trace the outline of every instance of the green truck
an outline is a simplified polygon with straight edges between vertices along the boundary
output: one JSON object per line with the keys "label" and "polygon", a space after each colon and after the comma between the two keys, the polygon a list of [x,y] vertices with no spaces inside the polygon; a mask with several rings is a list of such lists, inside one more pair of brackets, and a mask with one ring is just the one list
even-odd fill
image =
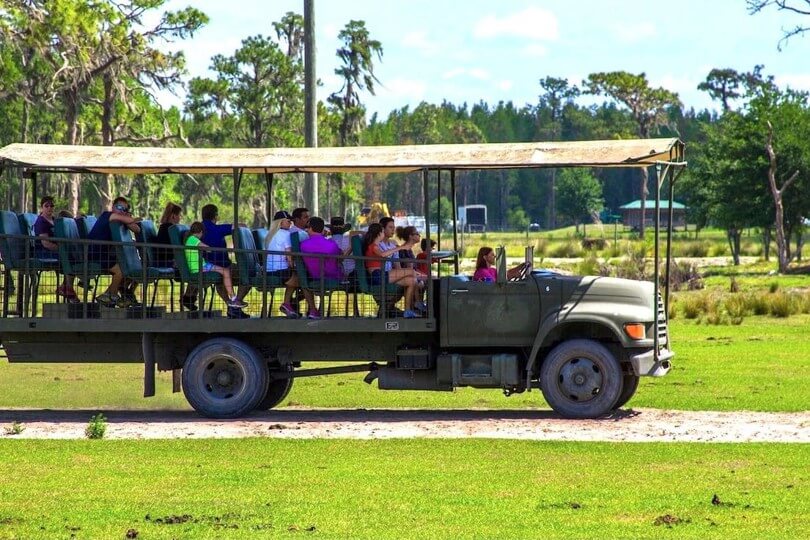
{"label": "green truck", "polygon": [[[457,387],[498,388],[508,395],[539,389],[553,410],[567,418],[595,418],[609,414],[632,398],[641,376],[663,376],[670,370],[672,355],[666,321],[671,228],[664,235],[657,224],[673,222],[662,217],[660,205],[662,185],[672,189],[685,164],[683,143],[676,139],[643,140],[300,149],[192,149],[97,147],[15,144],[0,149],[0,164],[5,174],[22,174],[31,180],[35,201],[41,174],[150,174],[159,181],[162,174],[213,174],[233,176],[234,222],[238,222],[240,187],[250,176],[264,180],[269,196],[277,173],[367,172],[383,177],[392,172],[422,175],[426,216],[429,202],[444,187],[455,201],[456,172],[485,169],[569,167],[647,167],[658,169],[656,196],[649,209],[655,228],[654,280],[650,282],[591,276],[577,277],[532,269],[533,255],[527,247],[525,271],[508,281],[504,251],[497,252],[498,281],[481,283],[459,273],[457,251],[442,254],[451,271],[440,276],[430,264],[425,293],[425,316],[405,319],[397,307],[402,292],[390,284],[371,284],[362,270],[368,258],[356,249],[348,257],[357,265],[352,277],[335,284],[303,274],[299,256],[295,271],[320,303],[324,317],[318,320],[278,317],[273,308],[283,289],[263,272],[265,252],[242,228],[234,231],[234,246],[226,249],[239,263],[240,282],[252,284],[250,319],[231,319],[201,273],[164,280],[150,266],[148,250],[160,247],[147,238],[133,244],[128,234],[114,243],[122,266],[138,255],[131,279],[141,284],[139,303],[112,309],[94,302],[94,286],[107,277],[79,259],[69,270],[86,286],[77,303],[60,302],[53,292],[65,265],[36,259],[28,232],[15,228],[9,211],[3,214],[0,249],[4,264],[3,311],[0,334],[9,362],[135,362],[144,364],[144,396],[155,395],[155,370],[173,370],[174,391],[182,389],[193,408],[207,417],[232,418],[275,406],[288,395],[296,378],[354,372],[367,372],[365,380],[384,390],[451,391]],[[173,287],[195,285],[202,302],[198,311],[183,311]],[[93,240],[58,236],[54,241],[85,255]],[[333,300],[340,306],[326,313]]]}

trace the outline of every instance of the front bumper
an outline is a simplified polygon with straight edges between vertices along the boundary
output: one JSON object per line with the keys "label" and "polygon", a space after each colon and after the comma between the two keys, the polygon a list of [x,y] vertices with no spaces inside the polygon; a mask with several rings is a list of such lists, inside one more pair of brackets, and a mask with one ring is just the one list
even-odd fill
{"label": "front bumper", "polygon": [[634,373],[639,376],[652,376],[657,377],[664,376],[671,368],[671,364],[670,360],[674,357],[674,352],[667,349],[660,349],[658,355],[657,361],[654,356],[654,350],[651,349],[643,353],[631,356],[630,359]]}

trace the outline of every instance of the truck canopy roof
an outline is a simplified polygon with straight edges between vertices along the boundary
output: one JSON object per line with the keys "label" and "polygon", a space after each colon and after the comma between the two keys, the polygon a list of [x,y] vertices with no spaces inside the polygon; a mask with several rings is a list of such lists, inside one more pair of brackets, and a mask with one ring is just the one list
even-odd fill
{"label": "truck canopy roof", "polygon": [[241,173],[336,172],[409,172],[427,169],[480,169],[586,167],[646,167],[660,163],[684,165],[684,144],[677,138],[552,142],[379,146],[304,148],[176,148],[56,145],[15,143],[0,149],[0,164],[4,167],[20,166],[32,171],[81,172],[109,174],[156,174],[167,173],[216,174],[231,173],[238,169]]}

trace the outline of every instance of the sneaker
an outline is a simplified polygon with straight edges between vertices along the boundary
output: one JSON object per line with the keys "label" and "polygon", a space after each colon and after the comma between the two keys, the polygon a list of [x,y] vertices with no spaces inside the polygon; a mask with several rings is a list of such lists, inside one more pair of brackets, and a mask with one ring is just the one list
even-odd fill
{"label": "sneaker", "polygon": [[238,299],[239,298],[234,297],[227,302],[227,305],[231,308],[236,308],[240,309],[244,308],[248,306],[248,303]]}
{"label": "sneaker", "polygon": [[427,312],[427,306],[425,302],[416,302],[414,306],[414,309],[422,312],[425,313]]}
{"label": "sneaker", "polygon": [[130,290],[126,289],[121,295],[122,297],[132,304],[138,303],[138,299],[134,292]]}
{"label": "sneaker", "polygon": [[120,300],[119,296],[108,293],[104,293],[95,297],[95,301],[102,305],[106,307],[115,307]]}
{"label": "sneaker", "polygon": [[119,296],[115,306],[121,308],[127,308],[133,306],[138,305],[137,302],[133,302],[129,299],[123,296]]}
{"label": "sneaker", "polygon": [[283,303],[278,309],[288,318],[295,319],[299,318],[299,315],[289,303]]}
{"label": "sneaker", "polygon": [[310,311],[307,315],[307,319],[315,320],[319,320],[322,318],[319,312],[317,311]]}
{"label": "sneaker", "polygon": [[250,315],[246,313],[239,308],[229,307],[227,311],[227,318],[232,319],[245,319],[250,318]]}
{"label": "sneaker", "polygon": [[181,304],[186,310],[191,311],[197,311],[198,307],[195,302],[195,299],[192,297],[181,297]]}
{"label": "sneaker", "polygon": [[403,314],[403,317],[409,319],[415,318],[419,318],[421,316],[415,312],[411,310],[405,310]]}

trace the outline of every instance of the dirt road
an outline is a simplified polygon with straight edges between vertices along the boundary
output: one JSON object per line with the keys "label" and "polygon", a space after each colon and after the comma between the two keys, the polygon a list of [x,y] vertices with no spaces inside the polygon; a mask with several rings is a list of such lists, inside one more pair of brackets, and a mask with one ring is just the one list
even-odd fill
{"label": "dirt road", "polygon": [[[597,420],[566,420],[549,411],[520,410],[353,410],[286,408],[252,415],[238,420],[207,420],[190,411],[102,411],[108,420],[107,439],[221,438],[258,437],[293,438],[347,438],[364,439],[387,438],[491,438],[537,440],[651,442],[777,442],[810,443],[810,411],[791,413],[672,411],[652,409],[622,409],[610,417]],[[84,430],[91,416],[99,411],[1,410],[0,415],[0,438],[84,439]],[[15,421],[24,429],[18,435],[9,434]]]}

